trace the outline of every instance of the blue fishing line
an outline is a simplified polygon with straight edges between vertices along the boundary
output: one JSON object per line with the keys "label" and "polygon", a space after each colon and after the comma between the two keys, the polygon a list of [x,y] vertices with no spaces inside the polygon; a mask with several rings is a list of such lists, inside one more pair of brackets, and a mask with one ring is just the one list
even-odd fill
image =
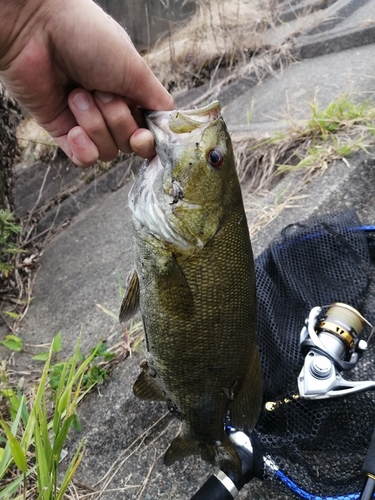
{"label": "blue fishing line", "polygon": [[371,231],[375,231],[375,226],[359,226],[361,227],[356,227],[349,229],[352,230],[356,230]]}
{"label": "blue fishing line", "polygon": [[304,499],[311,500],[357,500],[360,496],[360,492],[356,493],[351,493],[343,495],[331,496],[321,496],[310,493],[306,491],[302,488],[297,485],[294,481],[287,476],[279,469],[273,475],[278,479],[287,487],[294,493]]}

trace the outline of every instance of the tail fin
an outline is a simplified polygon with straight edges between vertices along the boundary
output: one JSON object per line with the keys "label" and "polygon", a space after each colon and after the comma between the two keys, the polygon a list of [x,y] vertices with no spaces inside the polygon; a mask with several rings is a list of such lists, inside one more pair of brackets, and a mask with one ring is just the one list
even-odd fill
{"label": "tail fin", "polygon": [[182,429],[177,437],[173,440],[164,457],[164,462],[167,466],[171,465],[177,461],[192,455],[200,455],[202,459],[214,465],[218,465],[222,468],[231,470],[237,474],[241,474],[241,462],[234,445],[226,434],[224,434],[222,441],[212,444],[199,443],[185,436]]}

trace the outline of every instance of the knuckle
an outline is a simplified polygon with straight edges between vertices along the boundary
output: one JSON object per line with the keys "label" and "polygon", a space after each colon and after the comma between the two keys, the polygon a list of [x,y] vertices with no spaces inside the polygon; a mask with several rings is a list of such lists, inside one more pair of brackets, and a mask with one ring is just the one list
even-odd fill
{"label": "knuckle", "polygon": [[86,124],[85,129],[88,135],[92,138],[94,138],[100,136],[104,133],[106,132],[106,126],[104,122],[104,121],[99,118],[93,118],[91,121]]}
{"label": "knuckle", "polygon": [[108,122],[110,127],[113,128],[117,128],[124,127],[128,121],[130,113],[116,111],[115,113],[108,117]]}

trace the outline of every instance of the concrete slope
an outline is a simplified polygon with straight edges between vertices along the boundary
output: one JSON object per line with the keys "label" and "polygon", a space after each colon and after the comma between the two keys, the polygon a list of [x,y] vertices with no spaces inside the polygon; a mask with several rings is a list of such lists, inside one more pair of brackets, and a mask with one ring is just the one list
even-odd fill
{"label": "concrete slope", "polygon": [[[232,134],[264,135],[285,128],[288,116],[296,120],[309,117],[309,103],[316,98],[323,105],[343,94],[350,94],[356,98],[372,97],[375,86],[375,48],[373,41],[374,2],[339,0],[335,2],[320,2],[319,10],[311,1],[299,16],[299,27],[306,20],[305,29],[298,28],[301,36],[296,38],[293,50],[303,58],[275,76],[270,76],[258,85],[251,75],[247,75],[214,94],[207,94],[207,89],[177,97],[177,102],[185,107],[202,100],[217,97],[223,102],[225,119]],[[102,338],[120,339],[122,332],[120,325],[97,307],[98,303],[115,313],[119,308],[118,276],[123,284],[132,265],[130,233],[130,214],[127,205],[128,184],[114,191],[105,190],[90,199],[74,217],[70,225],[45,247],[34,290],[34,298],[20,332],[26,343],[35,344],[50,341],[57,332],[62,331],[65,356],[72,352],[80,330],[82,337],[82,349],[87,351]],[[108,471],[111,479],[100,499],[188,500],[213,468],[192,457],[167,469],[160,458],[178,429],[178,422],[166,414],[165,405],[138,401],[131,393],[143,352],[138,352],[117,367],[109,380],[98,390],[88,396],[79,409],[83,431],[72,436],[68,449],[71,456],[79,439],[86,437],[86,453],[77,475],[80,481],[98,492],[106,481],[99,482]],[[306,195],[302,205],[282,211],[274,220],[258,233],[253,242],[257,256],[284,226],[314,214],[341,210],[351,207],[356,208],[363,222],[375,224],[375,173],[373,153],[368,152],[335,164],[301,190],[301,194]],[[267,482],[252,484],[244,488],[238,498],[272,498]],[[293,34],[293,8],[283,7],[284,23],[290,23]],[[289,176],[284,182],[292,186],[299,180]],[[250,125],[246,114],[254,102]],[[29,363],[28,358],[19,357],[17,363]],[[110,469],[115,462],[120,467]]]}

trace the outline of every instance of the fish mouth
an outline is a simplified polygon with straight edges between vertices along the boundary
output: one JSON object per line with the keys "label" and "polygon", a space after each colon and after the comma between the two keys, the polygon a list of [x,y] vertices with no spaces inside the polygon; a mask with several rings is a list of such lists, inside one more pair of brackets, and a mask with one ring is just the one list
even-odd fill
{"label": "fish mouth", "polygon": [[195,136],[194,132],[201,135],[206,127],[218,119],[221,115],[221,111],[219,101],[215,101],[202,108],[188,110],[160,111],[145,111],[145,117],[147,125],[155,138],[156,150],[164,164],[165,155],[164,150],[169,154],[171,149],[192,140],[192,136]]}

